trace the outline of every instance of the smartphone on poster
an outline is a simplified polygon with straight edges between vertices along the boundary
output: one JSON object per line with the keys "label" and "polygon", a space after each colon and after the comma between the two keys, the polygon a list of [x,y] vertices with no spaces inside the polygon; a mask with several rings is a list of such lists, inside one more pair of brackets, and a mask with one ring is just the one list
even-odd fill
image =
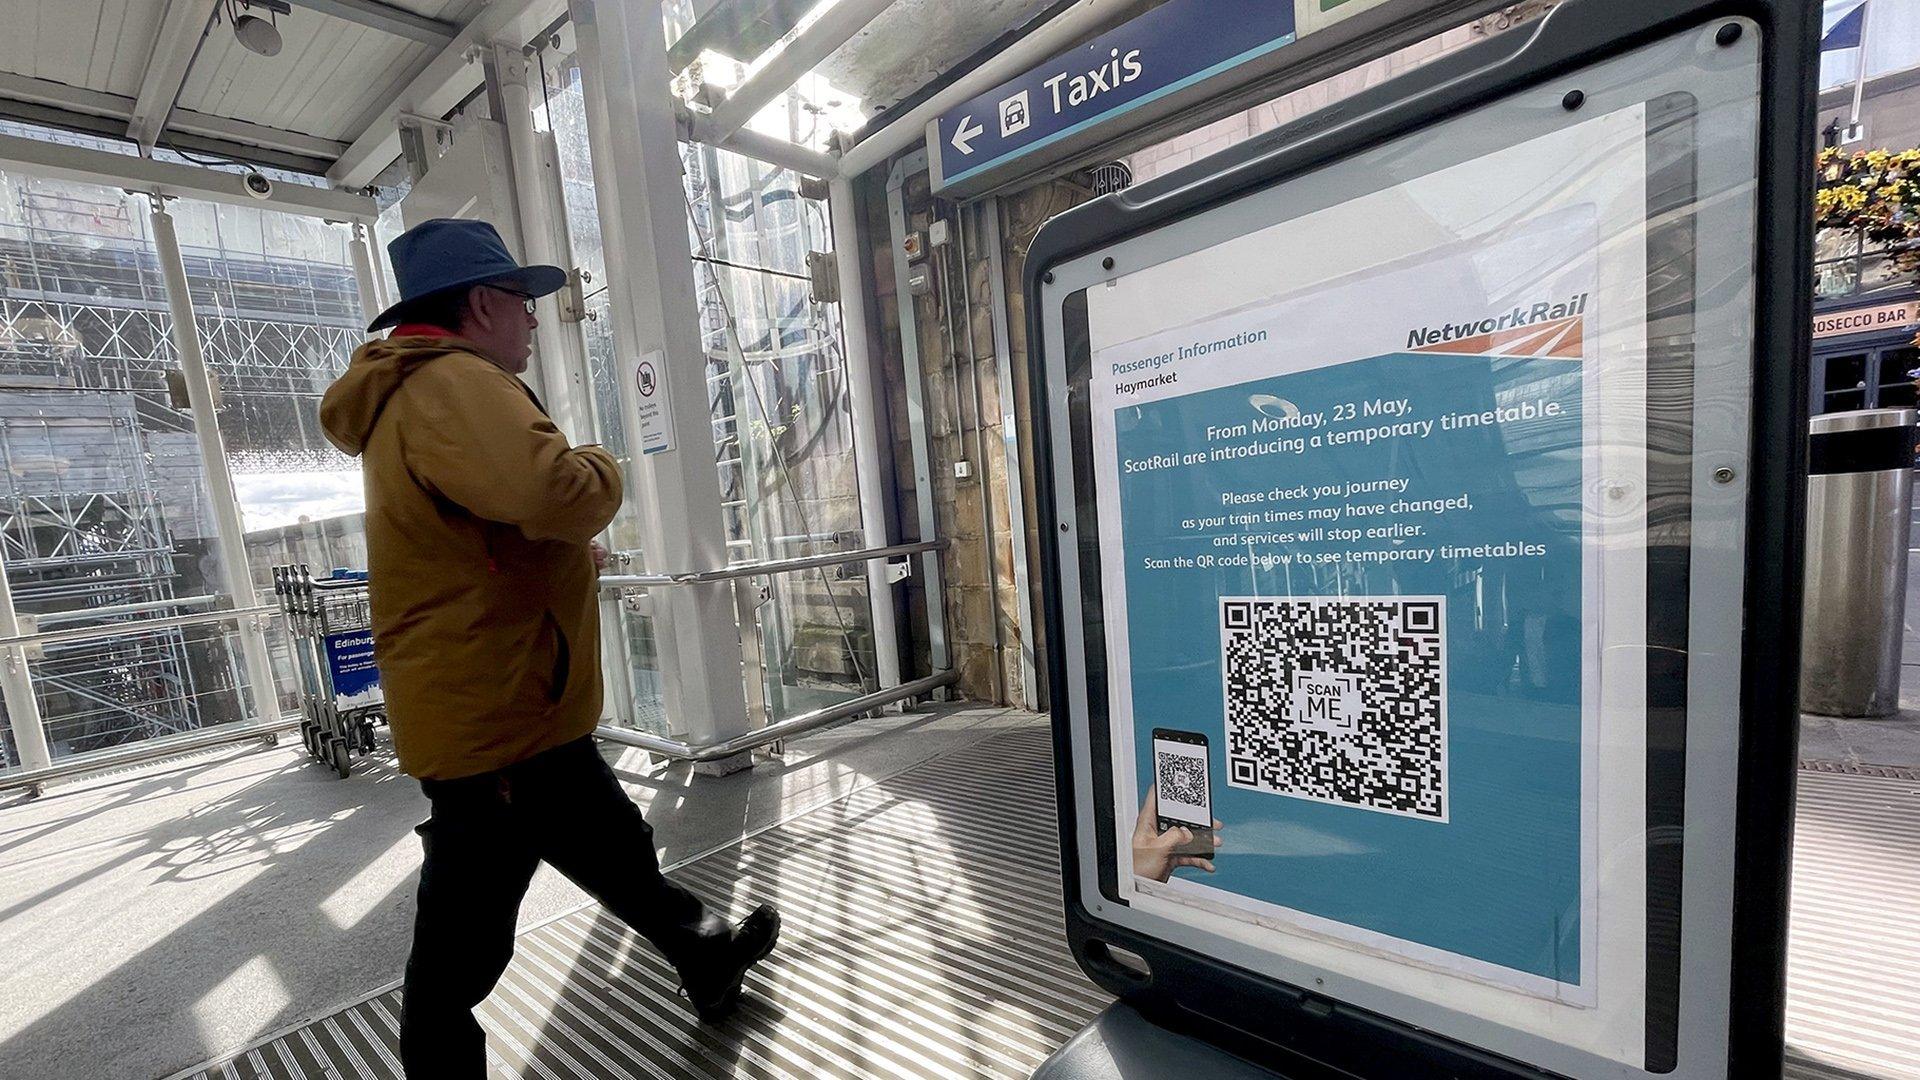
{"label": "smartphone on poster", "polygon": [[1210,783],[1210,764],[1208,740],[1203,733],[1157,728],[1152,732],[1158,824],[1161,833],[1173,828],[1186,828],[1192,833],[1193,841],[1176,849],[1176,854],[1216,858]]}

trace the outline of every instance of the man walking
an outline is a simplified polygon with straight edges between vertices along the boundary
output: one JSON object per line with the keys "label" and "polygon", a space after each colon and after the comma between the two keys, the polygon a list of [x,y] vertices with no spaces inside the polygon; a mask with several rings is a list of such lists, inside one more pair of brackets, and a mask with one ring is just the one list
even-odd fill
{"label": "man walking", "polygon": [[618,464],[600,447],[571,447],[517,377],[530,357],[535,298],[560,289],[565,273],[554,266],[518,267],[488,223],[442,219],[421,223],[388,247],[403,300],[374,320],[368,332],[394,327],[392,336],[363,345],[321,404],[321,423],[332,442],[363,461],[373,627],[399,762],[430,798],[414,940],[406,968],[401,1051],[410,1076],[485,1076],[484,1036],[472,1013],[512,960],[517,911],[539,861],[548,861],[651,941],[680,974],[683,992],[703,1022],[717,1022],[732,1012],[746,970],[770,952],[780,930],[778,914],[764,904],[733,928],[660,873],[650,829],[591,741],[602,706],[595,536],[611,521],[623,498]]}

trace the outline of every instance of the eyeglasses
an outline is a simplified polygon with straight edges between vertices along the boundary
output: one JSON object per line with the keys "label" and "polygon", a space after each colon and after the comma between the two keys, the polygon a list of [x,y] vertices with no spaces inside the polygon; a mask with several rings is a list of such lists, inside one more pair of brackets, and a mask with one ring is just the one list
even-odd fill
{"label": "eyeglasses", "polygon": [[496,285],[491,285],[487,287],[506,294],[517,297],[522,301],[526,314],[531,315],[536,314],[536,297],[526,293]]}

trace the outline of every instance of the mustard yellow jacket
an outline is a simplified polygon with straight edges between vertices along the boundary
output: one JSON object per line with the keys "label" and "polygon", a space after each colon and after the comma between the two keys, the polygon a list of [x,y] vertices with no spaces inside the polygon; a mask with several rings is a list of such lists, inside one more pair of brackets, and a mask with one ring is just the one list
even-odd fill
{"label": "mustard yellow jacket", "polygon": [[409,336],[370,342],[357,349],[345,374],[326,391],[319,415],[329,439],[363,463],[373,631],[400,766],[416,778],[454,779],[500,768],[592,732],[602,706],[596,573],[588,542],[610,522],[622,500],[622,483],[615,459],[599,447],[571,447],[524,385],[455,337]]}

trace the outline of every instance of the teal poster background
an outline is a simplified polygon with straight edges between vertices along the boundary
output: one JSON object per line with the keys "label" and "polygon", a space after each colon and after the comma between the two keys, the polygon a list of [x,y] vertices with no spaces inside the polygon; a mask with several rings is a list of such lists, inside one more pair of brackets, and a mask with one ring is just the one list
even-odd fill
{"label": "teal poster background", "polygon": [[[1206,734],[1214,812],[1224,825],[1215,873],[1177,870],[1177,878],[1564,984],[1581,984],[1584,443],[1579,360],[1420,353],[1396,353],[1115,410],[1138,790],[1154,783],[1151,730],[1163,726]],[[1423,819],[1232,786],[1226,770],[1219,597],[1436,596],[1446,596],[1448,820]],[[1223,493],[1265,493],[1260,502],[1223,505]],[[1348,484],[1380,482],[1385,489],[1349,493]],[[1263,417],[1288,426],[1255,432]],[[1257,444],[1274,452],[1237,457]]]}

